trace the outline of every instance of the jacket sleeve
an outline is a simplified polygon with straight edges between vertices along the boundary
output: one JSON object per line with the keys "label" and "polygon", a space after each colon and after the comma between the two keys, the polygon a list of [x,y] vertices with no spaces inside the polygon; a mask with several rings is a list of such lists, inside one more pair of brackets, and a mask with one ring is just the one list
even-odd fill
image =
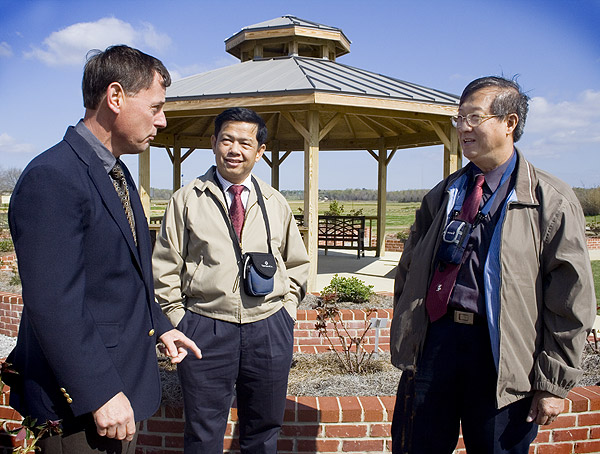
{"label": "jacket sleeve", "polygon": [[13,196],[10,211],[11,232],[15,243],[23,289],[24,309],[40,348],[60,387],[65,388],[72,398],[71,409],[76,417],[97,409],[125,388],[109,354],[90,309],[87,305],[85,292],[86,272],[84,252],[84,230],[90,219],[89,199],[73,182],[71,178],[53,166],[37,165],[23,175]]}
{"label": "jacket sleeve", "polygon": [[[435,216],[440,207],[440,195],[443,191],[442,181],[437,187],[433,189],[424,197],[420,207],[416,212],[415,220],[410,229],[410,233],[408,238],[404,245],[404,249],[397,267],[394,284],[394,308],[398,302],[403,291],[406,280],[412,261],[414,250],[428,232],[433,222]],[[423,276],[422,279],[428,279],[428,276]]]}
{"label": "jacket sleeve", "polygon": [[543,234],[544,250],[542,256],[543,290],[543,350],[536,360],[533,389],[546,391],[563,398],[577,383],[582,374],[580,367],[581,356],[587,336],[595,318],[596,306],[591,266],[585,238],[585,219],[577,201],[563,198],[558,209]]}
{"label": "jacket sleeve", "polygon": [[184,299],[181,288],[181,272],[184,265],[183,248],[186,241],[184,214],[185,205],[181,191],[173,196],[169,202],[164,215],[160,231],[156,239],[152,258],[155,292],[156,300],[175,328],[179,324],[185,313]]}
{"label": "jacket sleeve", "polygon": [[285,242],[282,246],[281,254],[285,264],[287,273],[290,281],[290,291],[284,298],[284,305],[290,314],[296,314],[298,304],[302,301],[306,293],[309,270],[309,258],[305,246],[293,215],[286,201],[285,217],[285,227],[286,229]]}

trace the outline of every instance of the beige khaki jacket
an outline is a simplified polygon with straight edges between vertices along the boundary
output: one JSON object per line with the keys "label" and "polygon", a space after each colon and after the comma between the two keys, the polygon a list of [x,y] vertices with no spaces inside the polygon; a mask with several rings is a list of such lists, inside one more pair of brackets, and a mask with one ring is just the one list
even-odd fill
{"label": "beige khaki jacket", "polygon": [[[245,294],[240,278],[237,255],[224,217],[217,203],[228,213],[224,194],[216,183],[215,169],[214,165],[207,173],[183,187],[174,194],[167,207],[153,253],[153,265],[156,299],[174,326],[178,325],[187,309],[207,317],[235,323],[247,323],[264,319],[285,307],[295,320],[297,306],[305,294],[309,267],[309,261],[305,247],[288,203],[279,192],[257,178],[266,206],[272,238],[272,251],[277,263],[273,293],[263,297],[252,297]],[[268,252],[267,237],[263,215],[257,201],[256,191],[252,186],[246,209],[241,241],[243,252]]]}
{"label": "beige khaki jacket", "polygon": [[[499,247],[500,267],[499,288],[488,289],[499,302],[499,354],[496,390],[497,406],[501,408],[537,390],[547,391],[563,398],[581,377],[580,360],[586,337],[595,317],[596,307],[590,261],[585,238],[585,220],[580,206],[571,188],[557,178],[535,168],[518,152],[514,193],[510,195],[503,222]],[[392,363],[402,369],[414,369],[423,346],[429,323],[424,301],[432,274],[435,255],[445,223],[448,201],[448,187],[466,171],[462,169],[440,183],[425,196],[398,266],[395,283],[394,314],[391,329],[391,345]]]}

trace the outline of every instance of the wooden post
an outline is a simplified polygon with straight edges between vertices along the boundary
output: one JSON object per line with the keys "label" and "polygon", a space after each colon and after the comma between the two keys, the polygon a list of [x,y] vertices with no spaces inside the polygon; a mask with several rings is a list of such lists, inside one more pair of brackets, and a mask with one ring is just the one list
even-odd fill
{"label": "wooden post", "polygon": [[445,143],[444,148],[444,158],[443,179],[462,167],[462,155],[458,141],[457,130],[449,124],[444,129],[450,140],[449,148]]}
{"label": "wooden post", "polygon": [[378,169],[378,187],[377,210],[377,233],[376,256],[385,256],[386,213],[387,201],[386,197],[387,193],[387,158],[388,160],[387,150],[385,146],[385,139],[381,138],[379,142]]}
{"label": "wooden post", "polygon": [[181,147],[178,143],[177,137],[173,147],[173,192],[177,191],[181,186],[181,162],[182,164],[181,155]]}
{"label": "wooden post", "polygon": [[280,165],[279,142],[278,140],[273,140],[271,154],[271,186],[279,191],[280,182],[279,175]]}
{"label": "wooden post", "polygon": [[316,291],[318,252],[318,181],[319,147],[319,112],[311,110],[307,114],[307,120],[308,138],[305,138],[304,143],[305,162],[304,171],[304,224],[307,229],[307,233],[308,254],[311,266],[310,267],[308,282],[308,291]]}
{"label": "wooden post", "polygon": [[139,192],[141,202],[147,219],[149,223],[151,213],[150,194],[150,148],[147,148],[144,152],[138,155],[138,170]]}

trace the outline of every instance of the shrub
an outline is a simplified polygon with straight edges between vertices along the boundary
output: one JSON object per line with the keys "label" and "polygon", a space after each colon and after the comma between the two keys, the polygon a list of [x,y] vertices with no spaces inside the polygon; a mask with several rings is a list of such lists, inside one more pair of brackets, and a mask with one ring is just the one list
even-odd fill
{"label": "shrub", "polygon": [[347,302],[360,303],[367,302],[374,293],[373,290],[373,285],[367,285],[362,281],[354,277],[347,278],[338,276],[338,274],[335,274],[329,285],[324,288],[321,295],[328,300],[334,302]]}
{"label": "shrub", "polygon": [[583,211],[586,216],[595,216],[600,214],[600,186],[593,188],[573,188],[576,195],[582,207]]}
{"label": "shrub", "polygon": [[[368,318],[375,310],[370,308],[367,312],[367,315],[362,332],[358,331],[357,335],[353,335],[349,330],[345,323],[341,321],[340,312],[337,307],[325,298],[323,302],[319,302],[315,308],[317,312],[317,320],[315,324],[315,328],[321,336],[326,338],[343,368],[349,372],[354,373],[362,373],[369,364],[375,349],[368,353],[363,342],[366,334],[371,327],[371,323]],[[338,351],[332,338],[339,339],[342,352]],[[328,330],[328,325],[332,328]]]}
{"label": "shrub", "polygon": [[0,239],[0,252],[9,252],[14,250],[14,248],[13,243],[11,239]]}
{"label": "shrub", "polygon": [[325,217],[326,216],[342,216],[344,211],[344,206],[340,204],[337,200],[334,200],[330,202],[328,210],[324,212]]}

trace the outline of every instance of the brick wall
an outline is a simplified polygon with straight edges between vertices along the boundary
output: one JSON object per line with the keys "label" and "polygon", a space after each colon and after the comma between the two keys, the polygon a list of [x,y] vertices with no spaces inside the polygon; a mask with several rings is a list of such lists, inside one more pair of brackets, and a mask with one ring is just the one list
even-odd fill
{"label": "brick wall", "polygon": [[12,337],[16,337],[18,332],[18,327],[23,307],[22,298],[20,295],[2,292],[0,292],[0,334]]}
{"label": "brick wall", "polygon": [[[316,314],[316,310],[299,310],[297,316],[298,320],[294,332],[294,351],[301,353],[319,353],[327,351],[331,348],[327,339],[319,334],[315,329]],[[352,337],[359,337],[363,334],[365,327],[365,322],[370,320],[375,317],[388,319],[386,327],[380,329],[379,342],[379,351],[389,351],[390,327],[393,310],[389,309],[379,309],[369,315],[363,310],[341,310],[341,318],[348,329],[349,333]],[[364,339],[364,345],[372,348],[375,344],[375,331],[371,328]],[[334,334],[333,329],[329,329],[328,333],[335,345],[340,345],[339,339]]]}
{"label": "brick wall", "polygon": [[600,237],[587,237],[587,245],[588,249],[600,249]]}
{"label": "brick wall", "polygon": [[[285,421],[278,444],[279,454],[314,453],[331,454],[335,453],[358,454],[391,452],[390,433],[395,398],[391,396],[296,397],[288,396],[285,413]],[[557,454],[600,453],[600,386],[575,388],[568,396],[565,411],[552,425],[542,427],[530,451],[531,454]],[[154,416],[141,424],[136,454],[182,454],[184,421],[182,408],[162,406]],[[224,452],[232,454],[240,453],[237,441],[237,411],[235,404],[230,412],[224,445]],[[7,423],[9,428],[16,427],[21,419],[16,411],[7,406],[8,392],[0,398],[0,423]],[[0,454],[12,453],[13,439],[0,428]],[[461,437],[455,454],[467,454]]]}
{"label": "brick wall", "polygon": [[0,256],[0,271],[12,271],[15,263],[16,257],[15,255],[3,255],[5,256]]}
{"label": "brick wall", "polygon": [[[395,398],[391,396],[294,397],[288,396],[284,424],[278,444],[278,450],[280,454],[305,453],[353,453],[358,454],[391,452],[390,433]],[[550,426],[542,427],[530,451],[531,454],[563,454],[600,452],[600,387],[595,386],[574,389],[568,396],[565,412]],[[136,454],[181,453],[183,438],[181,434],[184,422],[182,408],[162,407],[154,416],[143,424],[140,432]],[[235,404],[230,413],[224,445],[224,452],[234,454],[240,453],[237,441],[237,413]],[[461,437],[455,454],[466,454]]]}

